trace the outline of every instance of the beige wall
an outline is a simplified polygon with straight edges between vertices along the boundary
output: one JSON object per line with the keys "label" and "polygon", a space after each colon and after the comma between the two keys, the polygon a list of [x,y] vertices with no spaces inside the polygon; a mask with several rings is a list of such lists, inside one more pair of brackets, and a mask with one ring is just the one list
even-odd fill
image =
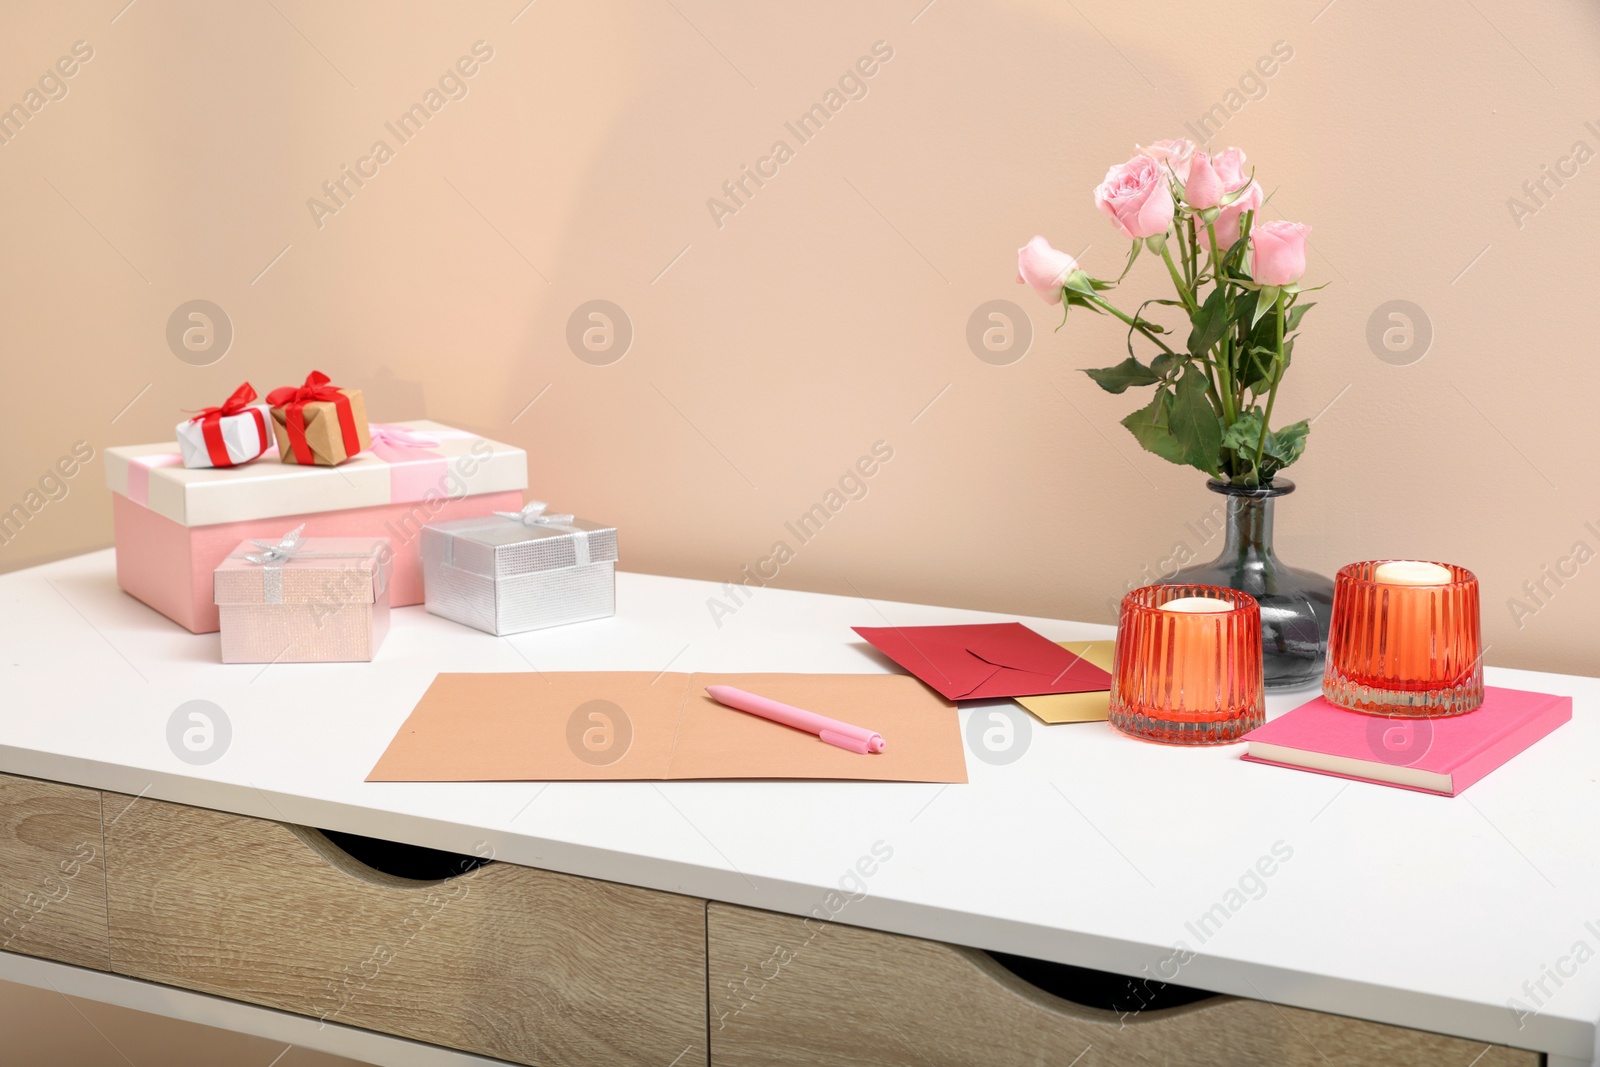
{"label": "beige wall", "polygon": [[[1285,420],[1321,414],[1279,520],[1283,556],[1328,573],[1347,560],[1397,554],[1461,561],[1484,578],[1491,663],[1595,673],[1600,561],[1583,566],[1518,628],[1506,601],[1583,545],[1600,550],[1594,333],[1600,162],[1587,163],[1537,211],[1514,220],[1506,202],[1582,142],[1600,152],[1600,12],[1581,0],[1541,4],[1251,3],[1116,5],[1014,0],[758,5],[702,0],[464,5],[188,3],[112,0],[92,5],[14,5],[0,39],[0,102],[10,103],[81,39],[94,55],[0,153],[3,421],[0,508],[18,500],[79,439],[101,446],[168,438],[180,410],[217,401],[246,377],[265,391],[317,367],[366,390],[374,418],[438,417],[527,447],[535,492],[561,508],[619,524],[628,568],[730,580],[881,439],[894,456],[780,574],[779,585],[1108,621],[1116,592],[1175,553],[1215,554],[1192,529],[1218,504],[1195,475],[1142,454],[1116,421],[1132,407],[1076,372],[1117,359],[1120,331],[1086,318],[1055,334],[1053,312],[1013,281],[1014,249],[1036,231],[1114,275],[1126,247],[1092,208],[1088,190],[1136,141],[1183,133],[1280,40],[1294,54],[1225,125],[1216,142],[1246,147],[1282,213],[1314,225],[1312,281],[1326,281],[1278,409]],[[109,505],[98,460],[0,551],[6,569],[110,543]],[[211,367],[181,363],[164,338],[170,312],[196,297],[219,303],[236,330],[228,355]],[[1009,367],[981,363],[964,339],[969,314],[990,299],[1016,300],[1032,319],[1032,350]],[[636,333],[626,357],[605,367],[579,361],[564,338],[574,308],[601,297],[624,307]],[[1424,359],[1403,367],[1379,361],[1364,336],[1374,308],[1400,298],[1424,308],[1436,336]],[[880,40],[894,55],[810,144],[784,129]],[[384,129],[480,39],[494,54],[409,144]],[[382,137],[395,155],[320,229],[306,202]],[[706,201],[782,138],[794,158],[719,228]],[[1146,260],[1131,289],[1156,296],[1165,278]]]}

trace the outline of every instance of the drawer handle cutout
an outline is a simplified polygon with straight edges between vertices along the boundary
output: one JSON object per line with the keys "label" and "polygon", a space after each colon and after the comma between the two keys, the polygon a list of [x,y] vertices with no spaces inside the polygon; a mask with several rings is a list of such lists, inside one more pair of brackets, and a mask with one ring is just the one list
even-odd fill
{"label": "drawer handle cutout", "polygon": [[1080,1006],[1117,1013],[1142,1013],[1190,1005],[1217,996],[1211,992],[1075,966],[996,952],[986,954],[1007,971],[1033,988]]}
{"label": "drawer handle cutout", "polygon": [[375,872],[406,883],[435,883],[462,876],[494,862],[490,859],[331,830],[295,827],[302,837],[328,860],[353,875],[362,876],[364,872]]}

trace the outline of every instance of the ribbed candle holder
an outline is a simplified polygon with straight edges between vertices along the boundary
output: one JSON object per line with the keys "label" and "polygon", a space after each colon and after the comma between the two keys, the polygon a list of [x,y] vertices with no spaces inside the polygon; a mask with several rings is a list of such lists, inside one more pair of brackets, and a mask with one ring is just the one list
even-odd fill
{"label": "ribbed candle holder", "polygon": [[1162,585],[1136,589],[1122,600],[1115,650],[1109,721],[1118,731],[1144,740],[1177,745],[1229,744],[1264,722],[1263,669],[1260,611],[1256,599],[1238,590],[1208,585]]}
{"label": "ribbed candle holder", "polygon": [[1481,706],[1484,694],[1479,589],[1476,577],[1464,568],[1448,564],[1422,564],[1442,571],[1439,584],[1401,584],[1380,580],[1379,567],[1398,563],[1415,568],[1413,561],[1369,561],[1347,565],[1336,575],[1332,625],[1322,692],[1328,701],[1350,710],[1393,717],[1432,718],[1464,714]]}

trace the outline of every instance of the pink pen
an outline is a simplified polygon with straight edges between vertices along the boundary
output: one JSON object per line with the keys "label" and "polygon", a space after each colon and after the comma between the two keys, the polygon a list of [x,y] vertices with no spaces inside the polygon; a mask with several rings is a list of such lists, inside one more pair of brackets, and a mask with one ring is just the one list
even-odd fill
{"label": "pink pen", "polygon": [[884,750],[885,742],[878,733],[725,685],[713,685],[706,688],[706,693],[720,704],[816,735],[824,742],[861,754],[878,753]]}

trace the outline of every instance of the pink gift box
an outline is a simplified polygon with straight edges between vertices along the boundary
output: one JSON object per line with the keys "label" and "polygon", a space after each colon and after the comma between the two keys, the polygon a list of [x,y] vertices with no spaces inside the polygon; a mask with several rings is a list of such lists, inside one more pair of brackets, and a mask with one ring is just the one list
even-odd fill
{"label": "pink gift box", "polygon": [[388,629],[390,604],[388,574],[391,545],[386,538],[303,537],[299,528],[280,538],[242,541],[218,566],[213,575],[214,600],[219,612],[221,653],[224,663],[335,662],[372,660]]}
{"label": "pink gift box", "polygon": [[121,588],[194,633],[215,632],[220,616],[213,599],[212,572],[243,540],[280,538],[287,530],[304,525],[304,537],[388,537],[392,550],[388,587],[392,606],[420,605],[424,600],[419,530],[428,523],[520,510],[527,481],[526,454],[521,449],[423,420],[387,426],[373,423],[373,449],[335,468],[283,464],[270,454],[248,465],[229,469],[187,469],[175,444],[119,447],[106,449],[107,482],[113,493],[117,580]]}

